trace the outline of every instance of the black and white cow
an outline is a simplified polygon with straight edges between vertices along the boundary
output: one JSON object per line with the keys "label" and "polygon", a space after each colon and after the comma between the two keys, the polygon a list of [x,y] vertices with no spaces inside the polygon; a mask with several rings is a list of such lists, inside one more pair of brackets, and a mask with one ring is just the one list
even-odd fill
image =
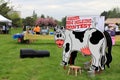
{"label": "black and white cow", "polygon": [[[112,40],[110,34],[106,31],[102,32],[104,33],[107,43],[106,50],[106,54],[107,60],[106,64],[108,68],[110,68],[110,64],[112,61],[112,53],[111,55],[112,49]],[[77,56],[78,51],[75,51],[71,52],[70,58],[68,63],[71,65],[74,65],[75,64],[75,60]],[[104,58],[103,57],[103,59],[104,59]],[[101,59],[101,61],[102,61],[102,60]]]}
{"label": "black and white cow", "polygon": [[54,36],[55,42],[58,46],[59,48],[63,47],[62,65],[65,65],[63,66],[67,65],[70,57],[71,52],[74,51],[79,51],[84,55],[91,55],[92,57],[92,61],[90,69],[91,70],[99,71],[101,67],[102,71],[104,68],[104,66],[107,60],[105,52],[106,46],[106,39],[103,33],[98,30],[94,28],[90,28],[82,32],[77,31],[67,30],[62,27],[55,27],[54,30]]}

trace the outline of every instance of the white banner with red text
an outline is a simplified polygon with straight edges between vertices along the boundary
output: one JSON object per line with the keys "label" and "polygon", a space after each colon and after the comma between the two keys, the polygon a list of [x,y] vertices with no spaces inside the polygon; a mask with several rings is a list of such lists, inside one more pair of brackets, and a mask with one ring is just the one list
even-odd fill
{"label": "white banner with red text", "polygon": [[104,31],[104,27],[105,17],[103,16],[67,16],[66,21],[66,29],[72,30],[76,30],[83,31],[89,28],[96,28],[101,31],[103,32]]}

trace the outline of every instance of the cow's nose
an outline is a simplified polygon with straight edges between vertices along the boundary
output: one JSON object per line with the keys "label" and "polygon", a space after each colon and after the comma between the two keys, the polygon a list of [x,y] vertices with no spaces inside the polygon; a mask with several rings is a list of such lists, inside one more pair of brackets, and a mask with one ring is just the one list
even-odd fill
{"label": "cow's nose", "polygon": [[58,35],[61,37],[62,35],[63,34]]}
{"label": "cow's nose", "polygon": [[62,37],[62,34],[57,34],[58,39],[60,37]]}
{"label": "cow's nose", "polygon": [[55,35],[58,37],[59,37],[59,34]]}

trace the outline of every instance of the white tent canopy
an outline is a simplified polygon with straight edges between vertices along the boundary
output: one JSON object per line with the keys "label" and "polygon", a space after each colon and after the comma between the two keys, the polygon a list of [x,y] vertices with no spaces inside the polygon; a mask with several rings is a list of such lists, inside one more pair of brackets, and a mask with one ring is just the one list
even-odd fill
{"label": "white tent canopy", "polygon": [[0,22],[6,22],[11,23],[13,21],[6,18],[1,15],[0,16]]}

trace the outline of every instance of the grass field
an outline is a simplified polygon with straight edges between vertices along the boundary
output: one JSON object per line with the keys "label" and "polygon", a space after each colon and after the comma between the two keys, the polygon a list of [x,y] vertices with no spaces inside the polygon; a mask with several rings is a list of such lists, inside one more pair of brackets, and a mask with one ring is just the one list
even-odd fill
{"label": "grass field", "polygon": [[[89,77],[87,73],[88,72],[84,70],[81,75],[78,75],[77,77],[73,75],[67,75],[68,67],[65,71],[61,65],[60,67],[60,63],[62,59],[62,49],[58,48],[55,44],[54,40],[39,40],[34,42],[30,44],[21,44],[16,41],[18,40],[15,40],[12,38],[13,34],[18,33],[20,33],[22,29],[15,29],[17,30],[12,29],[10,34],[0,34],[0,80],[120,80],[120,40],[119,40],[120,38],[116,38],[118,39],[116,43],[116,45],[114,45],[112,50],[113,60],[111,64],[111,68],[108,68],[100,74],[98,74],[94,77]],[[29,48],[37,50],[46,50],[50,51],[50,57],[38,58],[27,58],[21,59],[20,56],[20,49],[22,49],[23,48]],[[80,54],[78,54],[75,64],[75,65],[83,67],[83,63],[89,60],[91,58],[89,57],[85,57]]]}

